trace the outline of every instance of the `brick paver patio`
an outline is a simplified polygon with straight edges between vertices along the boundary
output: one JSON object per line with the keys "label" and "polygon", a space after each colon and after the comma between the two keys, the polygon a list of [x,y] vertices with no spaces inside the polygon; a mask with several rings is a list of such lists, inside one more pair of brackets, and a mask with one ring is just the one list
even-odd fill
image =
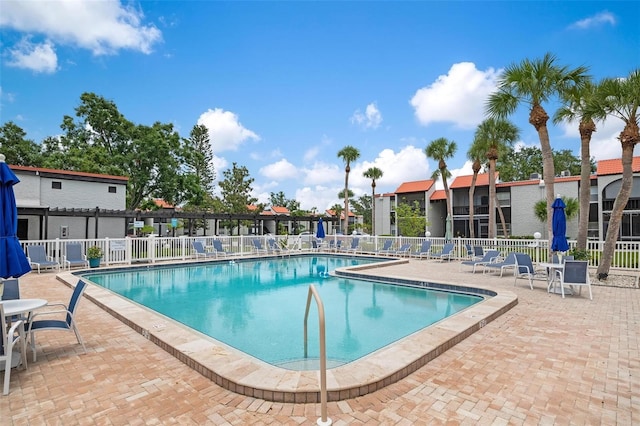
{"label": "brick paver patio", "polygon": [[[537,283],[533,291],[522,281],[514,287],[513,278],[458,271],[458,262],[444,263],[423,260],[381,269],[384,274],[467,284],[481,283],[499,289],[508,289],[518,294],[518,305],[413,374],[379,391],[357,398],[328,404],[329,416],[335,425],[435,425],[439,424],[488,425],[527,424],[556,425],[640,425],[640,289],[593,286],[594,301],[584,295],[563,298],[547,293],[543,283]],[[0,423],[4,425],[75,424],[121,425],[128,424],[179,424],[246,425],[315,424],[320,414],[320,404],[292,404],[271,402],[235,394],[212,383],[89,301],[84,299],[79,308],[79,325],[87,347],[87,354],[83,354],[72,333],[52,332],[38,334],[38,360],[26,369],[12,372],[10,395],[0,397]],[[55,273],[31,274],[21,278],[21,297],[42,297],[51,301],[68,301],[72,289],[55,279]]]}

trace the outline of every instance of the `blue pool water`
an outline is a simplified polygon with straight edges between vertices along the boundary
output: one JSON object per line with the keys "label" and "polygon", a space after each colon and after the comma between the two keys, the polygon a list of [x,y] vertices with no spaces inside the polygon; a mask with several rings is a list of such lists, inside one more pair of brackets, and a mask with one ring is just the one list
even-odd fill
{"label": "blue pool water", "polygon": [[[294,369],[317,368],[317,364],[304,362],[303,324],[309,285],[314,283],[324,303],[326,320],[326,341],[328,366],[333,367],[353,361],[470,306],[482,300],[480,296],[469,295],[327,276],[327,272],[337,268],[376,261],[367,259],[317,255],[285,258],[187,265],[84,274],[87,279],[248,354],[271,364]],[[308,357],[313,359],[319,357],[318,338],[318,318],[316,304],[312,303],[308,324]]]}

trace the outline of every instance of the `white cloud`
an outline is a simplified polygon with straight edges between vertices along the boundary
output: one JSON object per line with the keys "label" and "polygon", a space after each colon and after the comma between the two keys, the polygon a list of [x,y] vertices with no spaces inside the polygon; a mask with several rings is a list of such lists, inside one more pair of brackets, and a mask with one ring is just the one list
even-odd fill
{"label": "white cloud", "polygon": [[364,171],[375,166],[382,170],[383,174],[382,178],[376,181],[376,192],[388,192],[395,191],[400,184],[407,181],[411,181],[429,179],[431,174],[426,156],[421,149],[417,148],[412,145],[409,145],[402,148],[397,152],[391,149],[383,149],[372,162],[366,161],[361,162],[354,165],[350,174],[350,187],[359,188],[359,190],[369,194],[371,191],[371,180],[363,176]]}
{"label": "white cloud", "polygon": [[607,11],[604,11],[590,17],[577,21],[573,23],[568,27],[571,29],[587,29],[608,24],[615,26],[617,21],[615,15]]}
{"label": "white cloud", "polygon": [[3,10],[0,16],[0,27],[5,27],[29,34],[40,34],[55,43],[76,46],[90,50],[95,55],[113,54],[122,49],[129,49],[149,54],[152,50],[153,45],[161,41],[162,33],[153,25],[146,25],[142,23],[144,16],[142,11],[131,6],[122,4],[116,0],[88,1],[66,0],[54,1],[3,1]]}
{"label": "white cloud", "polygon": [[322,162],[316,162],[309,168],[304,168],[300,171],[304,174],[303,183],[306,185],[314,185],[340,181],[344,178],[343,169],[338,167],[336,164],[330,164]]}
{"label": "white cloud", "polygon": [[[590,146],[590,156],[595,158],[596,161],[610,159],[621,158],[622,153],[620,141],[617,139],[624,127],[624,122],[618,118],[610,117],[604,122],[596,122],[596,131],[592,135]],[[577,123],[573,122],[563,122],[560,126],[563,132],[563,137],[572,138],[576,139],[579,147],[580,136]]]}
{"label": "white cloud", "polygon": [[409,103],[414,107],[416,117],[421,124],[426,125],[436,122],[450,122],[462,128],[470,129],[476,127],[484,118],[485,103],[490,93],[496,89],[496,79],[501,71],[490,68],[485,71],[477,70],[474,63],[463,62],[452,65],[447,75],[441,75],[431,85],[418,89]]}
{"label": "white cloud", "polygon": [[318,213],[321,214],[334,205],[343,201],[338,198],[338,193],[342,188],[339,186],[332,186],[316,185],[311,187],[307,186],[296,190],[295,199],[300,202],[301,209],[310,210],[314,207],[318,209]]}
{"label": "white cloud", "polygon": [[237,150],[242,143],[248,140],[260,141],[260,137],[254,132],[243,127],[239,121],[237,115],[229,111],[225,111],[219,108],[213,110],[209,109],[199,117],[197,124],[205,125],[209,131],[209,135],[212,145],[213,152],[232,151]]}
{"label": "white cloud", "polygon": [[298,169],[295,166],[285,159],[280,160],[261,168],[259,171],[263,176],[276,180],[293,179],[297,178],[299,175]]}
{"label": "white cloud", "polygon": [[382,116],[375,103],[371,103],[366,106],[364,114],[358,109],[355,111],[350,120],[352,124],[355,124],[359,126],[364,129],[375,129],[379,127],[382,121]]}
{"label": "white cloud", "polygon": [[317,146],[313,146],[313,147],[307,150],[304,154],[303,159],[305,163],[308,163],[315,160],[321,149]]}
{"label": "white cloud", "polygon": [[53,73],[57,70],[58,66],[57,56],[52,43],[48,41],[39,44],[31,43],[28,38],[24,38],[13,48],[8,49],[8,59],[6,64],[13,67],[32,70],[37,73]]}

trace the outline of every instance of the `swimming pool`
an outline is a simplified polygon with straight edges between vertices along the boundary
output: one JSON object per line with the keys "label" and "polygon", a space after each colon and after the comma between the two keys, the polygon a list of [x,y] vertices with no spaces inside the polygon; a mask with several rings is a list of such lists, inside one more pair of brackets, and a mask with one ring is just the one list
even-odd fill
{"label": "swimming pool", "polygon": [[[327,401],[338,401],[353,398],[379,390],[408,376],[517,305],[517,296],[506,287],[496,286],[493,277],[478,277],[459,271],[457,266],[421,260],[379,258],[380,262],[337,269],[335,273],[343,277],[381,281],[418,287],[431,287],[485,296],[484,300],[455,315],[427,327],[357,360],[327,371]],[[195,371],[224,388],[236,393],[274,402],[293,403],[320,403],[320,384],[317,370],[292,370],[268,364],[183,325],[89,281],[84,297]],[[65,271],[57,274],[57,278],[72,288],[87,271]],[[125,269],[167,269],[162,266],[144,266],[129,267]],[[89,349],[93,346],[99,351],[101,341],[86,342]],[[212,263],[196,260],[186,263],[193,264]],[[300,257],[315,255],[301,251]],[[121,272],[124,268],[112,268],[113,272]],[[348,259],[360,256],[347,255]],[[467,284],[471,278],[473,285]]]}
{"label": "swimming pool", "polygon": [[367,280],[328,276],[326,272],[347,266],[371,264],[380,260],[368,258],[352,258],[340,256],[315,255],[306,256],[212,263],[84,274],[84,277],[101,286],[164,315],[247,354],[270,364],[294,370],[318,369],[318,336],[317,315],[314,304],[309,320],[308,358],[304,356],[303,325],[308,287],[314,283],[324,303],[326,320],[327,364],[330,369],[354,361],[483,300],[482,296],[397,285],[382,284]]}

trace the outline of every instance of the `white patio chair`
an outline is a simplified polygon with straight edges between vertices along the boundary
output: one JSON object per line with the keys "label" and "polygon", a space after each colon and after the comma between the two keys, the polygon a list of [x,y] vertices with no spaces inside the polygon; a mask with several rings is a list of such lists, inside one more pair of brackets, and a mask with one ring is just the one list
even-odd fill
{"label": "white patio chair", "polygon": [[0,365],[4,370],[4,379],[3,394],[7,395],[9,392],[10,376],[12,368],[22,365],[25,369],[27,365],[26,350],[26,338],[24,322],[23,320],[12,321],[10,328],[6,321],[3,305],[0,302],[0,331],[2,338],[0,341]]}

